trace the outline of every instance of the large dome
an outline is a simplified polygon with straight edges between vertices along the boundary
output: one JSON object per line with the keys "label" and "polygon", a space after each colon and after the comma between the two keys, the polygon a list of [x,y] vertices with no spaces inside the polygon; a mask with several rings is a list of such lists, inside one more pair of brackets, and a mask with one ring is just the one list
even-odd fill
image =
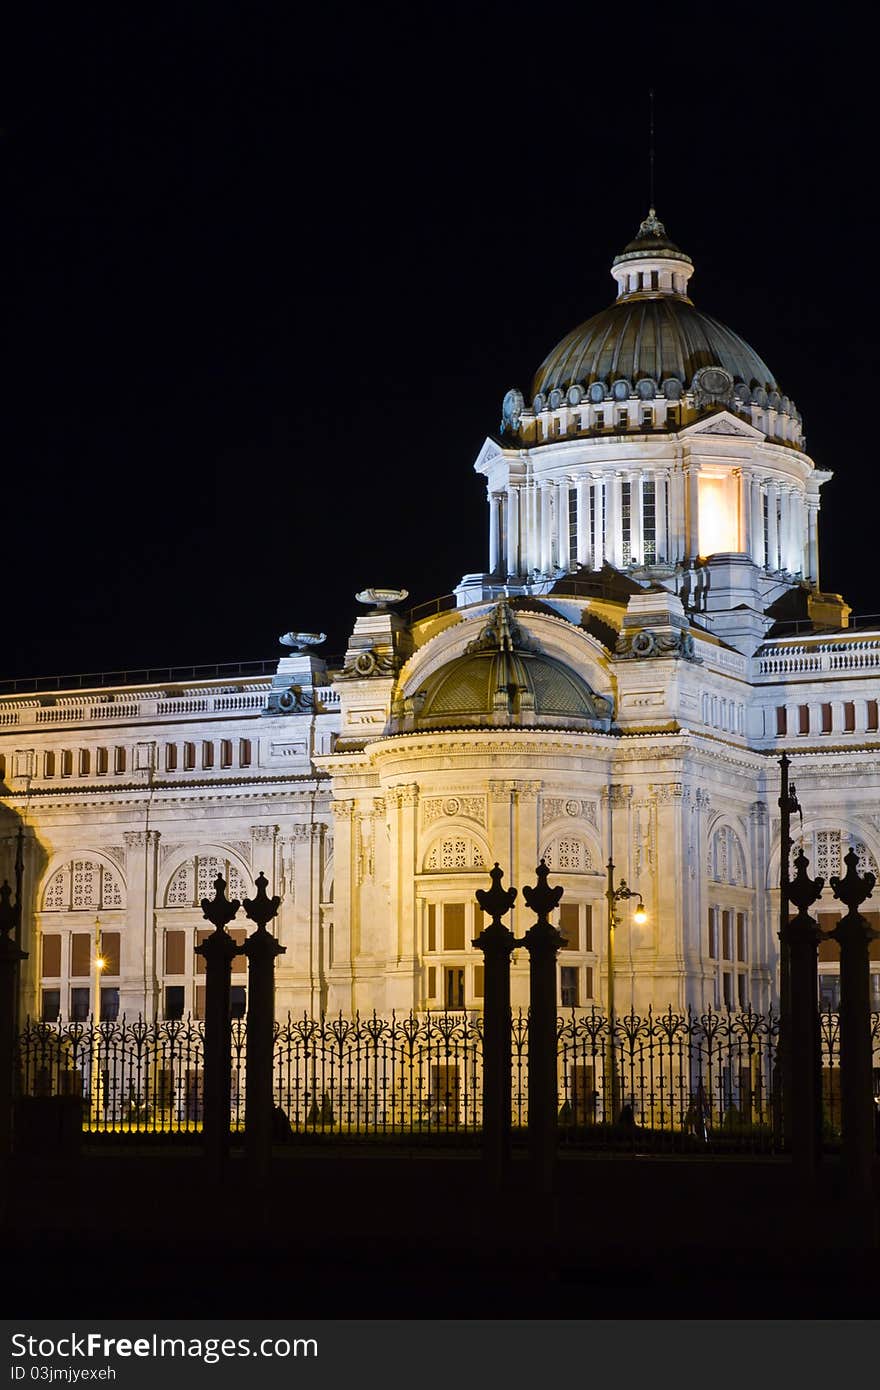
{"label": "large dome", "polygon": [[772,439],[799,447],[803,442],[802,420],[793,401],[783,395],[768,365],[740,335],[694,305],[687,292],[694,264],[670,239],[652,208],[635,237],[614,260],[610,271],[619,288],[616,301],[567,334],[543,361],[534,379],[529,400],[516,388],[508,392],[503,401],[501,433],[518,435],[525,443],[542,443],[587,434],[675,431],[720,408],[736,411]]}
{"label": "large dome", "polygon": [[687,388],[700,368],[723,367],[736,382],[771,392],[779,389],[768,366],[742,338],[717,320],[697,309],[684,295],[625,296],[569,333],[544,360],[534,379],[533,396],[578,384],[587,387],[596,382],[609,386],[619,378],[635,383],[649,378],[659,387],[670,378]]}

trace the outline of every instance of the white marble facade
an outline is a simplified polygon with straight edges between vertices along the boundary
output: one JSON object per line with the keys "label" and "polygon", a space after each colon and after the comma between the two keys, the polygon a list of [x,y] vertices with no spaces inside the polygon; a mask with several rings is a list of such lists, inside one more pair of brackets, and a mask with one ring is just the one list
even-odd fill
{"label": "white marble facade", "polygon": [[[280,659],[274,674],[77,690],[14,691],[0,697],[0,767],[4,787],[0,874],[12,879],[16,832],[24,827],[25,856],[23,1009],[52,1017],[95,1007],[95,928],[102,932],[104,1009],[132,1015],[200,1014],[204,997],[194,947],[205,924],[198,902],[221,871],[235,897],[248,897],[261,870],[279,896],[278,1014],[482,1007],[482,955],[470,944],[482,926],[473,895],[496,859],[520,891],[543,855],[565,891],[561,924],[570,944],[559,956],[560,1003],[585,1009],[606,999],[606,863],[643,895],[648,921],[639,927],[624,903],[615,941],[617,1009],[730,1003],[764,1008],[776,998],[779,753],[788,751],[802,808],[804,848],[827,881],[851,842],[874,868],[880,859],[879,632],[848,627],[849,605],[818,588],[819,487],[829,477],[805,453],[802,418],[739,339],[705,330],[719,360],[680,361],[678,377],[645,346],[668,296],[687,319],[691,264],[650,216],[613,268],[619,296],[601,331],[618,335],[616,357],[603,376],[591,320],[543,364],[532,401],[508,392],[501,432],[487,440],[475,464],[488,483],[488,563],[427,614],[362,603],[342,669],[332,671],[307,643]],[[527,959],[514,954],[513,1003],[527,1002]],[[837,966],[831,955],[821,963],[824,996],[833,999]],[[520,937],[531,922],[520,896],[510,924]],[[233,982],[240,1005],[247,984],[240,956]],[[642,315],[641,339],[631,340],[632,308]],[[828,888],[818,908],[830,918],[836,908]],[[772,628],[784,616],[801,616],[799,628]],[[585,366],[582,380],[567,382],[570,363]]]}

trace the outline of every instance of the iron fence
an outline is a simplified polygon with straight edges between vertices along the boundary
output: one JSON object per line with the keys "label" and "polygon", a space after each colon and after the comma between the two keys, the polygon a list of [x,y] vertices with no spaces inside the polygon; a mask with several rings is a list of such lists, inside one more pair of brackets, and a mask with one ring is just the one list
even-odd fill
{"label": "iron fence", "polygon": [[[618,1016],[611,1029],[607,1016],[594,1007],[557,1018],[560,1141],[567,1146],[649,1150],[772,1151],[779,1146],[776,1079],[778,1016],[772,1012],[668,1010]],[[477,1137],[482,1119],[482,1015],[470,1012],[288,1018],[275,1024],[273,1083],[278,1120],[295,1135],[376,1138],[383,1136]],[[83,1126],[87,1133],[174,1134],[200,1131],[203,1117],[204,1024],[197,1020],[147,1022],[139,1018],[131,1022],[27,1022],[18,1039],[17,1087],[22,1096],[74,1096],[82,1098]],[[824,1010],[820,1016],[825,1134],[831,1142],[839,1132],[839,1016]],[[511,1017],[511,1088],[513,1133],[524,1132],[528,1117],[528,1013],[520,1010]],[[231,1023],[230,1129],[243,1129],[245,1109],[246,1020]],[[880,1092],[880,1015],[873,1014],[875,1092]]]}

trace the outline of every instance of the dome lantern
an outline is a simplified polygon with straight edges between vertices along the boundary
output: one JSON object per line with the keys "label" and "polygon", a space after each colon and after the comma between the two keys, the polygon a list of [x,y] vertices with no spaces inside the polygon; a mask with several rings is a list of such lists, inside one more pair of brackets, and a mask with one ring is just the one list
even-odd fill
{"label": "dome lantern", "polygon": [[668,237],[664,226],[652,206],[647,216],[640,225],[637,235],[614,260],[611,272],[618,285],[618,300],[630,300],[652,296],[666,295],[688,300],[687,286],[693,271],[692,259],[679,249]]}

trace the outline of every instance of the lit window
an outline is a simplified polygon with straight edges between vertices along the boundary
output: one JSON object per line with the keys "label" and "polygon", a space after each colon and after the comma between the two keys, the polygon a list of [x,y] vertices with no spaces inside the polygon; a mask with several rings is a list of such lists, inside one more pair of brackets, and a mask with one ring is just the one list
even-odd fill
{"label": "lit window", "polygon": [[443,912],[443,934],[444,950],[449,951],[465,950],[465,903],[445,904]]}
{"label": "lit window", "polygon": [[579,906],[575,903],[564,903],[560,905],[559,924],[559,930],[565,938],[565,943],[562,949],[569,950],[579,950]]}
{"label": "lit window", "polygon": [[436,951],[436,906],[430,903],[427,908],[427,944],[426,949],[431,952]]}

